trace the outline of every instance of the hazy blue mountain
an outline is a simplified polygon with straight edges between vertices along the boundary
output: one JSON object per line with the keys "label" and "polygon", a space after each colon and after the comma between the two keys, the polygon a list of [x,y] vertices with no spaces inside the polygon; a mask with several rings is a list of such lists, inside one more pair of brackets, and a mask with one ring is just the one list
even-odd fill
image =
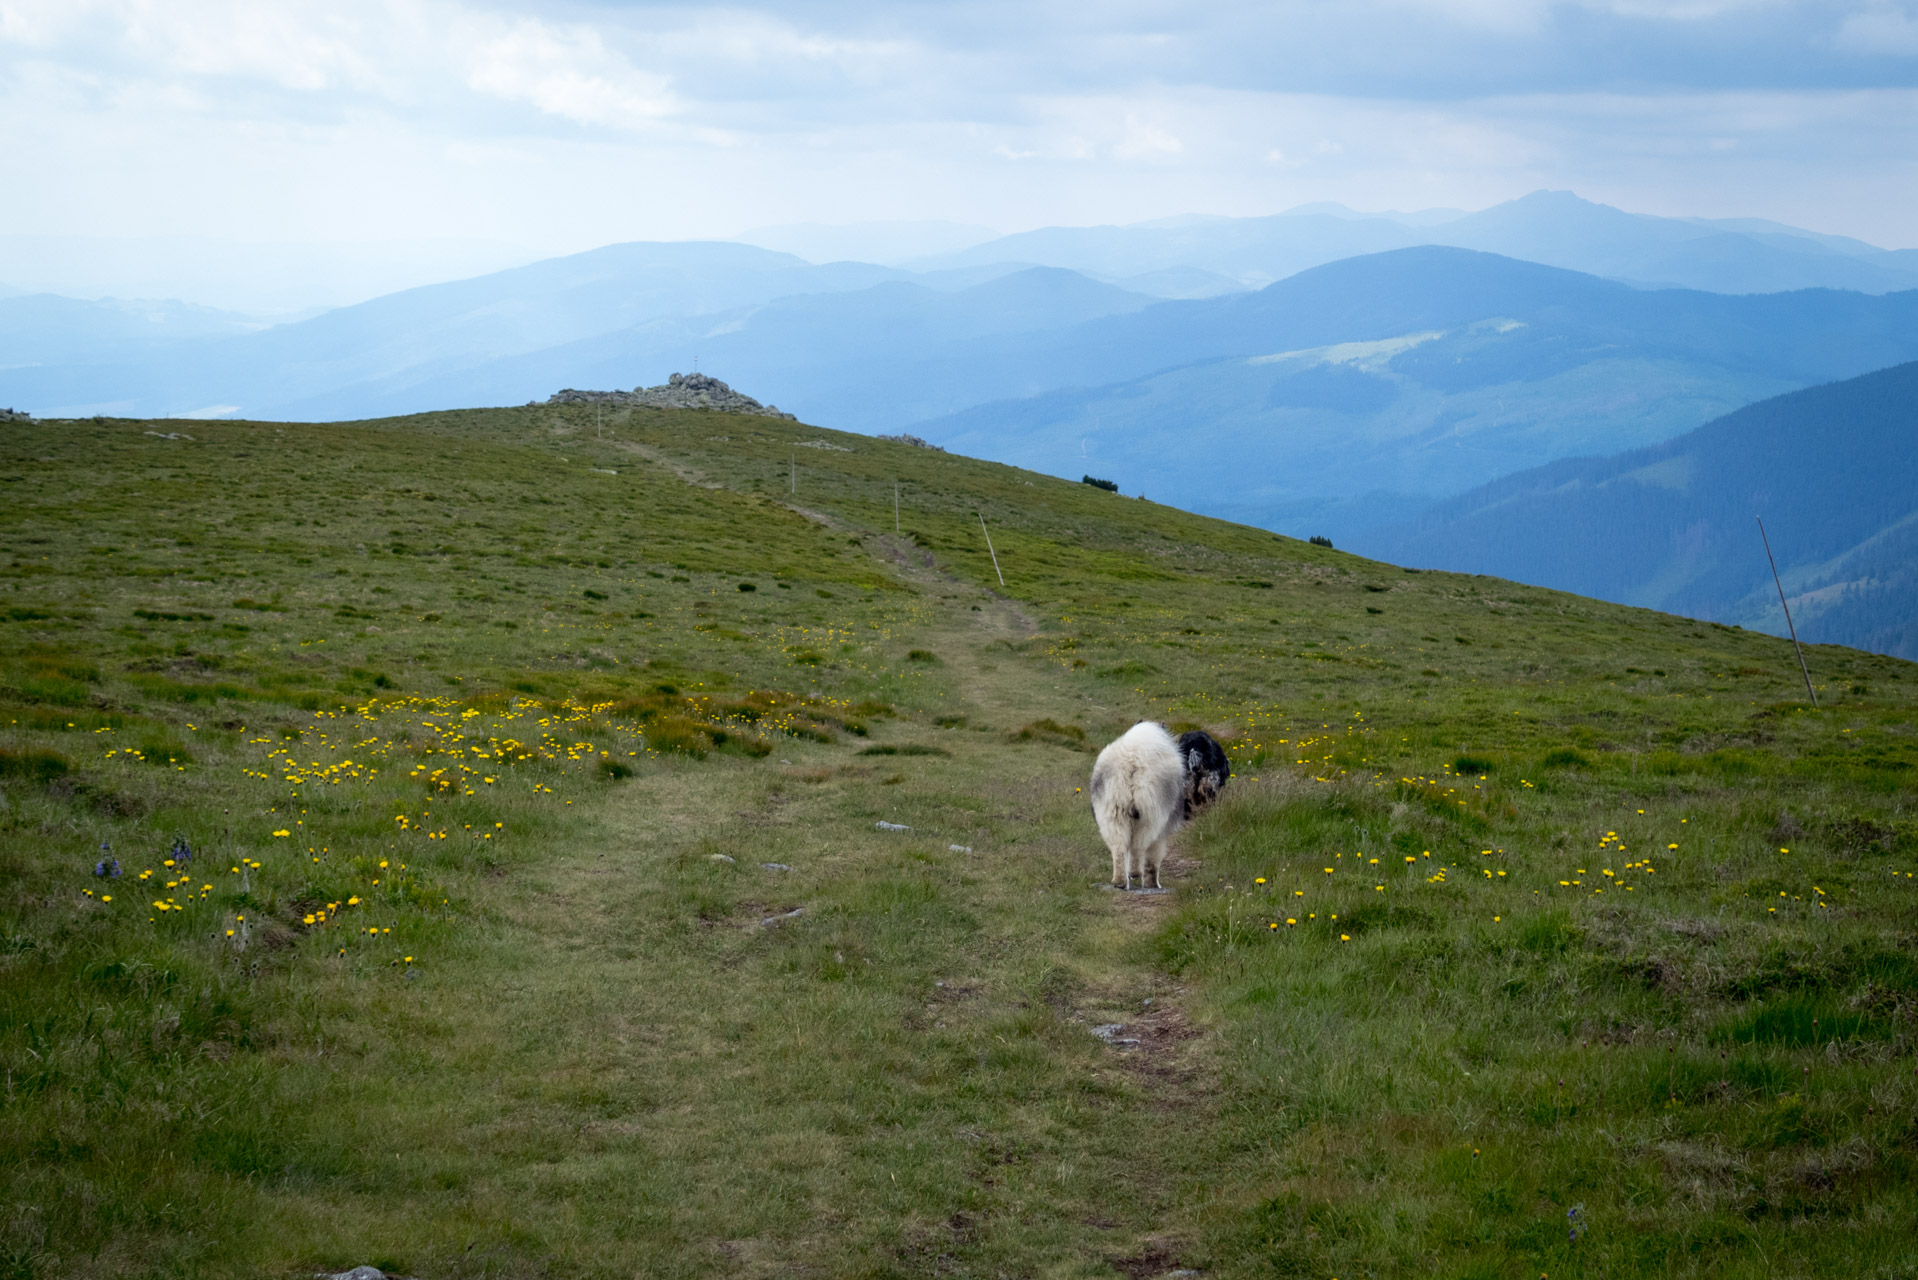
{"label": "hazy blue mountain", "polygon": [[1245,218],[1188,218],[1126,226],[1052,227],[1019,233],[911,264],[921,269],[1010,261],[1067,268],[1107,280],[1129,280],[1169,271],[1197,269],[1253,289],[1329,261],[1427,242],[1426,233],[1388,218],[1314,211]]}
{"label": "hazy blue mountain", "polygon": [[1110,282],[1130,291],[1162,299],[1192,299],[1213,297],[1245,291],[1246,286],[1231,277],[1196,267],[1180,266],[1160,269],[1115,279]]}
{"label": "hazy blue mountain", "polygon": [[1631,282],[1680,286],[1730,293],[1756,293],[1822,287],[1881,292],[1918,287],[1918,262],[1864,243],[1753,220],[1723,222],[1638,215],[1580,199],[1571,193],[1543,191],[1447,222],[1430,230],[1431,242],[1472,248]]}
{"label": "hazy blue mountain", "polygon": [[247,315],[169,300],[81,300],[50,294],[0,294],[0,364],[14,367],[99,359],[103,352],[128,352],[165,348],[206,339],[254,333],[269,327],[268,323]]}
{"label": "hazy blue mountain", "polygon": [[372,242],[248,242],[202,235],[114,236],[0,234],[0,277],[25,292],[43,292],[78,298],[167,298],[284,321],[426,284],[468,277],[530,262],[541,256],[521,246],[471,239],[417,238]]}
{"label": "hazy blue mountain", "polygon": [[1627,213],[1565,192],[1541,191],[1480,212],[1430,211],[1423,214],[1363,214],[1329,205],[1305,206],[1285,214],[1252,218],[1192,218],[1119,226],[1045,228],[1007,236],[915,265],[960,265],[1005,260],[1065,267],[1107,279],[1123,279],[1181,267],[1196,267],[1255,288],[1305,269],[1348,257],[1425,243],[1470,248],[1639,284],[1747,293],[1823,287],[1882,292],[1918,287],[1918,252],[1881,250],[1862,242],[1755,220],[1709,221]]}
{"label": "hazy blue mountain", "polygon": [[1789,393],[1741,408],[1671,441],[1602,458],[1572,458],[1504,478],[1433,507],[1413,524],[1359,538],[1353,548],[1407,564],[1492,574],[1623,602],[1784,633],[1785,626],[1754,519],[1763,517],[1801,637],[1918,658],[1918,363],[1907,363],[1848,380]]}
{"label": "hazy blue mountain", "polygon": [[[342,403],[341,390],[364,384],[417,381],[477,367],[491,360],[564,344],[659,318],[722,312],[792,294],[864,288],[902,273],[868,264],[817,265],[740,243],[623,244],[464,280],[407,290],[226,343],[206,344],[189,355],[157,361],[121,344],[117,328],[100,329],[96,354],[58,365],[0,371],[0,398],[8,396],[53,415],[111,403],[117,412],[169,413],[218,402],[258,412],[324,395]],[[0,348],[0,365],[19,364]]]}
{"label": "hazy blue mountain", "polygon": [[937,289],[915,281],[891,280],[854,292],[803,294],[710,315],[665,318],[518,356],[445,369],[410,369],[399,375],[274,405],[273,412],[313,418],[394,413],[460,403],[514,403],[543,398],[559,387],[622,388],[664,381],[669,373],[698,367],[795,413],[788,399],[804,405],[805,419],[849,429],[881,429],[969,404],[985,370],[955,377],[929,377],[926,362],[963,360],[961,353],[980,347],[993,351],[1073,328],[1092,318],[1138,312],[1154,300],[1061,269],[1033,268],[990,277],[962,289]]}
{"label": "hazy blue mountain", "polygon": [[[1061,475],[1091,472],[1163,500],[1301,535],[1324,532],[1340,540],[1496,477],[1570,455],[1604,453],[1665,440],[1758,398],[1918,357],[1918,292],[1878,296],[1822,290],[1755,296],[1638,289],[1576,273],[1457,249],[1416,248],[1344,261],[1302,273],[1255,294],[1154,307],[1022,341],[966,351],[962,363],[925,362],[923,381],[966,377],[984,403],[907,428],[948,447]],[[803,414],[808,401],[797,387],[779,389],[781,403]]]}
{"label": "hazy blue mountain", "polygon": [[896,266],[932,255],[955,252],[998,237],[1001,233],[982,226],[935,220],[899,220],[840,224],[799,223],[755,228],[733,237],[736,241],[795,255],[815,263],[857,261]]}

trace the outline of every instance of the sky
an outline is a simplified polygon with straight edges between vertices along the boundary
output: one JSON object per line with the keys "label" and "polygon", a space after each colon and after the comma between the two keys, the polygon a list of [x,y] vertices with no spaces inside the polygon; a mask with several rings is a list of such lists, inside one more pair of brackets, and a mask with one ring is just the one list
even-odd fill
{"label": "sky", "polygon": [[626,239],[724,238],[769,223],[942,219],[1010,232],[1048,224],[1124,223],[1192,212],[1251,216],[1324,200],[1364,209],[1480,208],[1545,187],[1651,214],[1769,218],[1895,248],[1918,244],[1918,2],[1730,0],[1222,0],[1176,4],[1129,0],[978,0],[702,5],[356,0],[0,0],[0,150],[7,169],[0,237],[198,237],[215,241],[458,244],[477,254],[544,256]]}

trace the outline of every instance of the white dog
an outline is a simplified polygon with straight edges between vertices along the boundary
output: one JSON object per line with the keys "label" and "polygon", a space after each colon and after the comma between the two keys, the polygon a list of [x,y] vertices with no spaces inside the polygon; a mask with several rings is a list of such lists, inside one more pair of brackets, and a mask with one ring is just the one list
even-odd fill
{"label": "white dog", "polygon": [[1137,873],[1141,888],[1159,888],[1159,871],[1169,839],[1183,822],[1185,814],[1185,763],[1179,747],[1164,725],[1144,720],[1104,748],[1094,765],[1089,788],[1093,811],[1100,832],[1112,855],[1112,882],[1115,888],[1129,889],[1132,876]]}

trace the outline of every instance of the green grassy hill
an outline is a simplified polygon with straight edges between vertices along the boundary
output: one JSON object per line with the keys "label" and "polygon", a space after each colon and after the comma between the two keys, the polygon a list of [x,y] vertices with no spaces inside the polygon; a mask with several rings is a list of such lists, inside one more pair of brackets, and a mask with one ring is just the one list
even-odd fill
{"label": "green grassy hill", "polygon": [[[1821,707],[1809,709],[1785,641],[1485,578],[1409,571],[1027,472],[780,421],[703,414],[529,407],[351,424],[8,423],[0,440],[0,824],[1,1273],[13,1276],[288,1276],[368,1262],[417,1277],[800,1275],[1574,1276],[1911,1274],[1918,1122],[1914,667],[1834,647],[1809,650]],[[1225,738],[1238,772],[1224,803],[1181,836],[1164,897],[1101,891],[1107,863],[1080,792],[1096,745],[1145,714]]]}

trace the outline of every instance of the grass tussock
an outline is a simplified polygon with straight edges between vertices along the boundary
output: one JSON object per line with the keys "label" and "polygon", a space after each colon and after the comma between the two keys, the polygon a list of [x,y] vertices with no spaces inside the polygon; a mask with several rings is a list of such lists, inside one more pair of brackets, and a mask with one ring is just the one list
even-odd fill
{"label": "grass tussock", "polygon": [[1033,742],[1064,747],[1071,750],[1090,750],[1085,729],[1078,725],[1060,722],[1051,718],[1044,718],[1030,722],[1007,735],[1010,742]]}

